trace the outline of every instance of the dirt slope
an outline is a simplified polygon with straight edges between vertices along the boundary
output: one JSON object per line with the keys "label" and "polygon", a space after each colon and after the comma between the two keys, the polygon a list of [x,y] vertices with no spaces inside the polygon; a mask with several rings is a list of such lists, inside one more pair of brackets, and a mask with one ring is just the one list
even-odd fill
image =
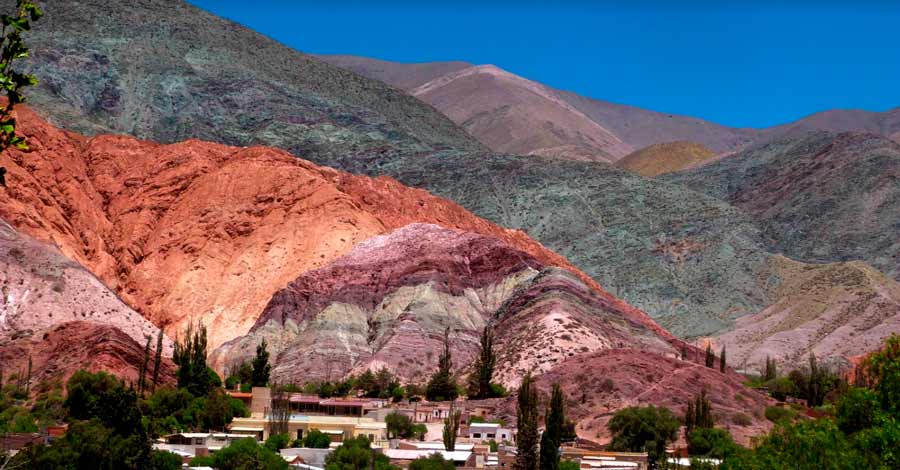
{"label": "dirt slope", "polygon": [[654,177],[664,173],[668,173],[698,166],[714,158],[716,154],[701,144],[682,141],[656,144],[638,150],[628,155],[616,162],[616,166],[624,168],[646,177]]}

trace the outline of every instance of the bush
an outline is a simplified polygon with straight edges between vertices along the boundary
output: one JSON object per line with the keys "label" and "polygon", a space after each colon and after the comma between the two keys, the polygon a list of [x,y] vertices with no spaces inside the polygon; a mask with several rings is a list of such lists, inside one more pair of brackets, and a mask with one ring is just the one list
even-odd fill
{"label": "bush", "polygon": [[247,469],[262,470],[288,470],[288,464],[281,456],[269,449],[259,445],[254,438],[244,438],[235,441],[213,454],[213,467],[219,470],[243,470]]}
{"label": "bush", "polygon": [[628,407],[617,412],[609,422],[608,427],[613,435],[612,441],[608,447],[611,450],[635,452],[647,452],[652,463],[665,456],[666,443],[675,439],[680,425],[679,419],[667,408],[651,406],[644,407]]}
{"label": "bush", "polygon": [[331,441],[330,437],[326,434],[322,432],[317,429],[312,429],[304,439],[303,446],[309,448],[320,448],[322,449],[330,447]]}
{"label": "bush", "polygon": [[690,456],[702,456],[719,459],[723,459],[733,454],[736,449],[736,445],[728,432],[722,429],[714,428],[697,428],[688,437],[688,445]]}
{"label": "bush", "polygon": [[276,434],[270,436],[265,442],[265,447],[270,450],[274,452],[278,452],[282,449],[287,448],[290,444],[290,437],[286,434]]}
{"label": "bush", "polygon": [[796,412],[792,409],[788,408],[784,408],[776,406],[768,406],[765,411],[765,417],[769,420],[775,423],[780,423],[789,422],[793,420],[796,416]]}
{"label": "bush", "polygon": [[412,461],[409,465],[408,470],[456,470],[453,462],[445,460],[441,454],[434,453],[426,457],[420,457]]}
{"label": "bush", "polygon": [[745,413],[739,412],[732,415],[732,423],[739,426],[748,426],[752,424],[752,418]]}
{"label": "bush", "polygon": [[852,389],[843,396],[837,406],[837,423],[842,432],[850,434],[872,427],[875,423],[876,415],[879,405],[878,397],[875,393],[867,389],[857,388]]}
{"label": "bush", "polygon": [[768,389],[771,396],[780,401],[784,401],[789,396],[797,396],[798,392],[799,392],[794,382],[788,378],[784,377],[780,377],[766,382],[765,385]]}

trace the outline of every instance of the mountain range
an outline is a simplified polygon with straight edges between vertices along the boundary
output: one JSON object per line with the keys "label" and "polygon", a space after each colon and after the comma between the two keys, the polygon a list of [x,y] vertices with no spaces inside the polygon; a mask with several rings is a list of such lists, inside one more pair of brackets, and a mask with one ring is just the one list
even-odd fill
{"label": "mountain range", "polygon": [[[681,338],[725,344],[736,366],[753,369],[768,355],[793,368],[811,351],[842,367],[900,328],[897,320],[900,199],[900,108],[888,112],[830,111],[769,129],[734,129],[697,119],[600,101],[545,86],[493,66],[453,62],[402,64],[350,56],[310,56],[177,0],[69,1],[45,1],[46,19],[28,36],[33,49],[27,68],[41,79],[16,117],[32,149],[0,154],[9,187],[0,191],[5,278],[0,356],[19,366],[28,350],[59,377],[83,364],[132,372],[146,337],[162,327],[170,338],[199,320],[210,327],[210,360],[220,371],[249,356],[263,338],[269,345],[276,377],[285,381],[323,380],[386,366],[405,381],[420,383],[433,370],[444,334],[449,334],[461,375],[465,375],[482,327],[495,324],[501,349],[497,378],[509,387],[531,370],[544,388],[558,379],[573,397],[579,390],[595,391],[599,399],[579,404],[579,431],[596,437],[611,412],[630,404],[655,403],[677,409],[705,386],[744,442],[768,425],[761,417],[767,398],[742,386],[736,373],[701,367],[701,352]],[[613,385],[591,376],[586,370],[610,375]],[[85,339],[74,346],[62,340],[68,336]]]}

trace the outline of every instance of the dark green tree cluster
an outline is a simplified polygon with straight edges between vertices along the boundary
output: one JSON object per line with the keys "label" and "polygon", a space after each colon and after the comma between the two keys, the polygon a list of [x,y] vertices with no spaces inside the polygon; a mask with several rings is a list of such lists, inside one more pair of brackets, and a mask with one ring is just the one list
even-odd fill
{"label": "dark green tree cluster", "polygon": [[269,361],[269,354],[266,341],[263,339],[256,349],[256,354],[252,362],[251,382],[253,387],[264,387],[268,384],[271,368]]}
{"label": "dark green tree cluster", "polygon": [[711,410],[711,405],[706,395],[706,390],[702,389],[700,394],[698,394],[693,402],[689,402],[684,416],[685,434],[688,439],[694,429],[714,428],[714,419]]}
{"label": "dark green tree cluster", "polygon": [[252,364],[249,362],[242,362],[232,366],[228,372],[225,382],[225,387],[230,390],[234,390],[239,387],[239,390],[246,393],[251,391],[253,384],[252,380],[253,368]]}
{"label": "dark green tree cluster", "polygon": [[455,465],[450,461],[444,459],[442,455],[437,453],[434,453],[427,457],[421,457],[414,460],[410,463],[408,469],[411,470],[455,470]]}
{"label": "dark green tree cluster", "polygon": [[325,470],[361,470],[365,469],[382,470],[397,470],[394,466],[389,463],[389,459],[381,453],[372,451],[370,444],[367,438],[362,436],[345,440],[326,457],[325,464]]}
{"label": "dark green tree cluster", "polygon": [[[139,369],[138,386],[138,393],[143,397],[145,392],[155,390],[158,383],[162,361],[163,335],[163,331],[159,330],[157,335],[155,350],[151,350],[151,343],[152,337],[148,336],[144,351],[143,358]],[[153,363],[150,362],[151,353],[152,351],[154,356]],[[151,364],[153,368],[151,373],[150,369]]]}
{"label": "dark green tree cluster", "polygon": [[194,467],[206,466],[221,470],[288,470],[288,463],[276,452],[264,445],[260,445],[251,437],[234,441],[228,446],[216,452],[209,456],[192,459],[190,463]]}
{"label": "dark green tree cluster", "polygon": [[427,432],[425,425],[413,423],[410,417],[399,412],[392,412],[385,417],[385,421],[387,428],[388,438],[410,439],[411,438],[422,440]]}
{"label": "dark green tree cluster", "polygon": [[16,455],[14,462],[16,468],[37,469],[181,469],[181,461],[176,455],[165,452],[152,450],[151,443],[138,402],[139,398],[135,390],[127,387],[121,380],[103,372],[94,374],[79,370],[67,382],[68,394],[63,404],[66,415],[64,419],[71,425],[65,436],[49,445],[33,445]]}
{"label": "dark green tree cluster", "polygon": [[212,388],[222,386],[218,374],[207,365],[207,328],[203,325],[199,325],[195,331],[193,325],[188,325],[183,343],[176,341],[173,356],[173,361],[178,367],[177,372],[178,388],[186,388],[193,396],[205,396]]}
{"label": "dark green tree cluster", "polygon": [[315,448],[324,449],[329,448],[331,443],[331,438],[323,432],[317,429],[311,429],[302,440],[298,439],[294,441],[293,446],[298,447]]}
{"label": "dark green tree cluster", "polygon": [[649,462],[654,466],[665,458],[665,445],[676,438],[680,423],[678,419],[667,408],[651,406],[644,407],[630,407],[617,411],[607,425],[613,436],[612,440],[608,448],[612,450],[634,452],[647,452]]}
{"label": "dark green tree cluster", "polygon": [[458,396],[458,390],[456,381],[452,373],[452,357],[450,347],[450,331],[448,327],[445,331],[443,343],[443,349],[439,359],[438,369],[434,375],[430,378],[426,388],[426,398],[430,401],[448,401],[455,400]]}
{"label": "dark green tree cluster", "polygon": [[403,389],[400,385],[399,381],[386,367],[382,367],[377,373],[367,370],[362,373],[351,382],[352,387],[362,392],[364,396],[371,398],[390,398],[398,396],[402,398],[403,394]]}

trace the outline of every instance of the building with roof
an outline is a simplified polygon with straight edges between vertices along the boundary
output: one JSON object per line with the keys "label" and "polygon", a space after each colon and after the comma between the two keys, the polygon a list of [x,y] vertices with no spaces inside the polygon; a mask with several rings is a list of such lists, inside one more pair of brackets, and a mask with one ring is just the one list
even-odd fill
{"label": "building with roof", "polygon": [[503,427],[497,423],[488,423],[476,422],[468,425],[464,435],[470,440],[474,442],[487,442],[491,440],[498,442],[508,441],[513,443],[514,437],[514,433],[512,429]]}

